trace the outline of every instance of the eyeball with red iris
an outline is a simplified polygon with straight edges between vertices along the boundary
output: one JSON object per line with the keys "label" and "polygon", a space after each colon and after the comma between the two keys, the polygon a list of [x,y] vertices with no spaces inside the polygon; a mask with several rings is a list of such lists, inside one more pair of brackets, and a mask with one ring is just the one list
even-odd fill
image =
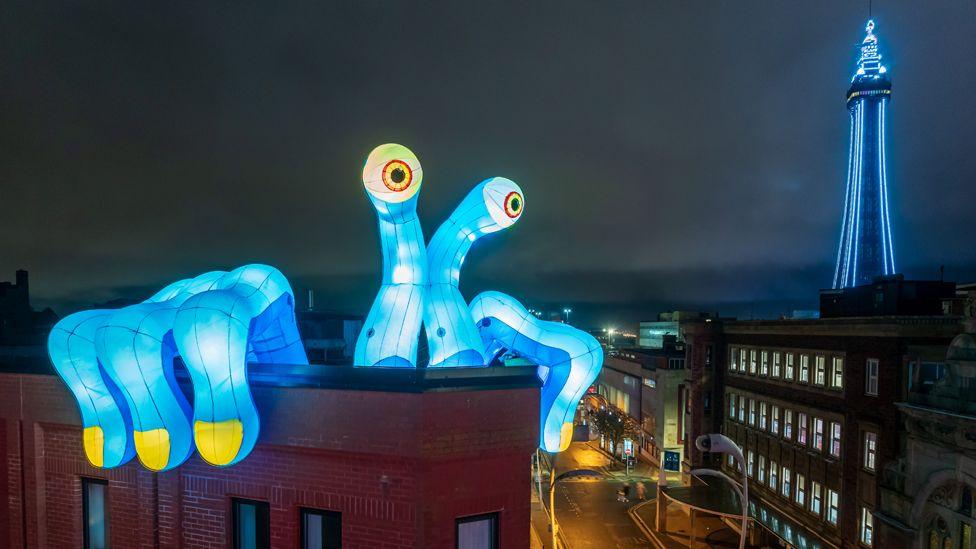
{"label": "eyeball with red iris", "polygon": [[507,228],[514,224],[520,217],[524,209],[524,199],[520,188],[516,183],[508,179],[500,177],[496,177],[487,181],[483,189],[485,203],[492,220],[501,228]]}
{"label": "eyeball with red iris", "polygon": [[373,197],[387,203],[399,203],[407,201],[416,195],[420,188],[422,180],[422,169],[418,159],[408,148],[398,144],[385,144],[377,147],[368,155],[363,171],[363,183],[368,193]]}

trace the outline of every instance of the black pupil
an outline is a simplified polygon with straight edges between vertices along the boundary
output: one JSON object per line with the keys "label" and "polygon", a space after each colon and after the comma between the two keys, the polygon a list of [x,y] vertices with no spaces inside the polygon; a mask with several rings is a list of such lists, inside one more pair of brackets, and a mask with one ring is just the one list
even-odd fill
{"label": "black pupil", "polygon": [[401,168],[395,168],[391,173],[391,178],[393,182],[398,184],[403,182],[406,177],[405,171]]}
{"label": "black pupil", "polygon": [[520,202],[519,198],[515,197],[511,200],[511,209],[515,212],[519,211],[520,207]]}

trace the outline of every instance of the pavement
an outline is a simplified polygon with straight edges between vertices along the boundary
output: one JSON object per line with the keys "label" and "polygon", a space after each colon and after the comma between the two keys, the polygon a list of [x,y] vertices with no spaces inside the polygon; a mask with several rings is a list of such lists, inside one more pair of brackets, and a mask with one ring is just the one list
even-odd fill
{"label": "pavement", "polygon": [[[601,473],[600,479],[561,479],[556,488],[556,515],[562,547],[570,549],[625,549],[658,547],[644,533],[630,516],[627,510],[641,502],[635,500],[637,482],[644,483],[646,498],[654,498],[656,483],[656,469],[643,461],[628,475],[621,465],[612,465],[609,456],[592,442],[575,442],[556,458],[556,474],[576,469],[589,469]],[[539,500],[538,486],[533,485],[533,527],[543,549],[551,549],[551,533],[548,526],[548,464],[545,465],[542,480],[543,502]],[[617,502],[617,492],[625,483],[631,485],[631,502]]]}

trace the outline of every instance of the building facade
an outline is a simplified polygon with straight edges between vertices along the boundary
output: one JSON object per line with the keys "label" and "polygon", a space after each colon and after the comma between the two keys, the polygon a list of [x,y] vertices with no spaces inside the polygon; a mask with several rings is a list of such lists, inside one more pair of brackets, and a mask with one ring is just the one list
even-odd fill
{"label": "building facade", "polygon": [[6,460],[0,474],[0,547],[170,547],[174,548],[251,547],[455,547],[459,540],[479,541],[479,547],[528,547],[530,487],[526,477],[527,466],[539,440],[539,389],[534,367],[422,370],[309,366],[297,368],[251,364],[249,375],[262,422],[260,440],[252,454],[235,466],[220,468],[207,465],[196,454],[175,470],[155,474],[133,462],[110,470],[93,467],[85,460],[78,412],[62,381],[39,365],[5,364],[0,369],[0,452]]}
{"label": "building facade", "polygon": [[887,69],[881,62],[874,21],[868,21],[866,28],[866,35],[862,42],[857,67],[847,94],[847,106],[850,116],[849,157],[845,198],[845,212],[842,224],[833,283],[833,288],[845,288],[869,283],[876,276],[896,274],[888,201],[885,140],[886,136],[886,112],[891,93],[891,83]]}

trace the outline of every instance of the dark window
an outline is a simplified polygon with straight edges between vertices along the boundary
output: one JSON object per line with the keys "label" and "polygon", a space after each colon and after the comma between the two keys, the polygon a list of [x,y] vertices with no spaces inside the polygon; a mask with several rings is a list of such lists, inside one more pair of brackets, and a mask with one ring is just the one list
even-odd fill
{"label": "dark window", "polygon": [[465,517],[456,519],[456,549],[498,549],[498,513]]}
{"label": "dark window", "polygon": [[108,547],[107,482],[103,480],[83,478],[82,483],[84,538],[84,549],[104,549]]}
{"label": "dark window", "polygon": [[702,396],[703,400],[703,415],[711,415],[711,391],[705,391]]}
{"label": "dark window", "polygon": [[341,549],[341,516],[339,512],[308,509],[300,509],[301,517],[301,549]]}
{"label": "dark window", "polygon": [[240,499],[233,499],[233,548],[238,549],[270,549],[269,504],[264,502]]}

